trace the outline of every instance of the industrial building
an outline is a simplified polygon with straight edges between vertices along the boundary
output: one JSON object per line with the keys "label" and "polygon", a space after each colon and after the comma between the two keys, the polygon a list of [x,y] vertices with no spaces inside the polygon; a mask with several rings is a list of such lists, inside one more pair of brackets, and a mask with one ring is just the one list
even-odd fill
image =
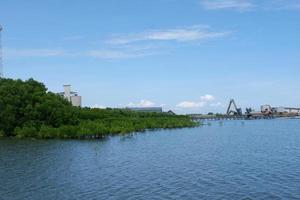
{"label": "industrial building", "polygon": [[75,92],[71,91],[71,85],[64,85],[63,88],[64,88],[64,92],[61,92],[57,94],[63,97],[69,101],[74,106],[81,107],[81,96],[78,96],[77,92]]}
{"label": "industrial building", "polygon": [[293,113],[298,113],[299,115],[300,111],[300,108],[290,107],[272,107],[269,105],[265,105],[261,106],[261,111],[262,113],[271,114],[276,114]]}
{"label": "industrial building", "polygon": [[261,113],[266,113],[267,114],[272,113],[272,107],[269,105],[262,105],[261,108]]}
{"label": "industrial building", "polygon": [[149,112],[162,113],[163,111],[162,107],[127,107],[125,108],[132,111],[141,112]]}

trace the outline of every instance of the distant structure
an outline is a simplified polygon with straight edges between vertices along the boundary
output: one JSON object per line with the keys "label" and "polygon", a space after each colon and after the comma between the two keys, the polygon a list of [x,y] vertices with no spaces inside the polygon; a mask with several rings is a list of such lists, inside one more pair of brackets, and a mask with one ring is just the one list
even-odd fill
{"label": "distant structure", "polygon": [[3,78],[3,64],[2,49],[2,34],[1,33],[3,29],[1,25],[0,26],[0,78]]}
{"label": "distant structure", "polygon": [[163,111],[162,107],[127,107],[125,108],[132,111],[141,112],[151,112],[158,113],[162,113]]}
{"label": "distant structure", "polygon": [[172,115],[176,115],[176,113],[171,110],[170,109],[167,113],[167,114]]}
{"label": "distant structure", "polygon": [[273,115],[277,115],[294,114],[300,114],[300,108],[294,107],[286,107],[282,106],[278,107],[272,107],[271,105],[265,104],[267,105],[262,105],[261,107],[261,111],[259,111],[263,114]]}
{"label": "distant structure", "polygon": [[71,91],[71,85],[64,85],[63,88],[64,88],[64,92],[61,92],[57,94],[63,97],[66,99],[70,102],[71,102],[73,106],[81,107],[81,96],[78,96],[77,92],[75,92]]}
{"label": "distant structure", "polygon": [[266,104],[267,105],[262,105],[261,108],[261,113],[270,114],[271,114],[273,110],[271,106]]}
{"label": "distant structure", "polygon": [[225,114],[230,115],[236,115],[240,116],[243,115],[242,110],[242,109],[237,107],[235,102],[234,99],[231,99],[229,105],[227,109],[227,113]]}

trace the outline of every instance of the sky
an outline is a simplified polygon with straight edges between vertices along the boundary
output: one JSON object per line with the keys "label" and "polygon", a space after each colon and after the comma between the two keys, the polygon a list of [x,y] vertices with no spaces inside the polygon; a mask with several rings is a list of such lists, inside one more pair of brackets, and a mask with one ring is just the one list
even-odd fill
{"label": "sky", "polygon": [[267,104],[274,106],[300,106],[300,0],[153,0],[149,1],[133,0],[63,0],[0,0],[0,23],[3,27],[2,36],[4,77],[24,80],[33,78],[44,83],[51,92],[61,92],[63,84],[72,84],[72,90],[77,92],[82,96],[83,106],[97,107],[162,106],[165,111],[171,109],[178,113],[190,113],[225,112],[230,99],[234,98],[240,108],[251,107],[258,110],[260,105]]}

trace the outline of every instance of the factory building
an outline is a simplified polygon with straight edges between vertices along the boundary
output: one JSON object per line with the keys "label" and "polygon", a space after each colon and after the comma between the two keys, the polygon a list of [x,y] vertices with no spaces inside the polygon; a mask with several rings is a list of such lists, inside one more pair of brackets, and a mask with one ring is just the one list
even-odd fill
{"label": "factory building", "polygon": [[64,88],[64,92],[61,92],[57,94],[63,97],[69,101],[74,106],[81,107],[81,96],[78,96],[77,92],[75,92],[71,91],[71,85],[64,85],[63,88]]}
{"label": "factory building", "polygon": [[272,107],[269,105],[262,105],[261,108],[261,112],[264,113],[271,113],[272,111]]}
{"label": "factory building", "polygon": [[269,105],[264,105],[262,106],[261,107],[261,112],[267,114],[277,114],[294,113],[300,113],[300,108],[288,107],[272,107]]}
{"label": "factory building", "polygon": [[282,114],[287,112],[285,108],[283,107],[274,107],[273,109],[272,107],[272,112],[275,113]]}
{"label": "factory building", "polygon": [[163,111],[162,107],[127,107],[125,108],[132,111],[141,112],[151,112],[158,113],[162,113]]}

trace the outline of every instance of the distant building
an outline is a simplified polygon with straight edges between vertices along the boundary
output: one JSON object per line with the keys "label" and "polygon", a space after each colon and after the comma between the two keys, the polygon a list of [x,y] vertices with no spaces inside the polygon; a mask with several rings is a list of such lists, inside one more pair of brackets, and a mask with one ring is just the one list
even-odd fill
{"label": "distant building", "polygon": [[172,115],[176,115],[176,113],[175,113],[171,110],[170,109],[167,113],[167,114]]}
{"label": "distant building", "polygon": [[64,92],[62,92],[58,93],[58,94],[66,99],[74,106],[81,107],[81,96],[78,96],[77,92],[72,92],[71,89],[71,85],[64,85],[63,88],[64,88]]}
{"label": "distant building", "polygon": [[127,107],[125,108],[132,111],[141,112],[149,112],[162,113],[163,111],[162,107]]}
{"label": "distant building", "polygon": [[287,112],[284,107],[274,107],[276,108],[272,108],[272,112],[275,113],[282,114],[286,112]]}
{"label": "distant building", "polygon": [[269,105],[262,105],[261,108],[261,112],[264,113],[271,113],[272,111],[272,107]]}

